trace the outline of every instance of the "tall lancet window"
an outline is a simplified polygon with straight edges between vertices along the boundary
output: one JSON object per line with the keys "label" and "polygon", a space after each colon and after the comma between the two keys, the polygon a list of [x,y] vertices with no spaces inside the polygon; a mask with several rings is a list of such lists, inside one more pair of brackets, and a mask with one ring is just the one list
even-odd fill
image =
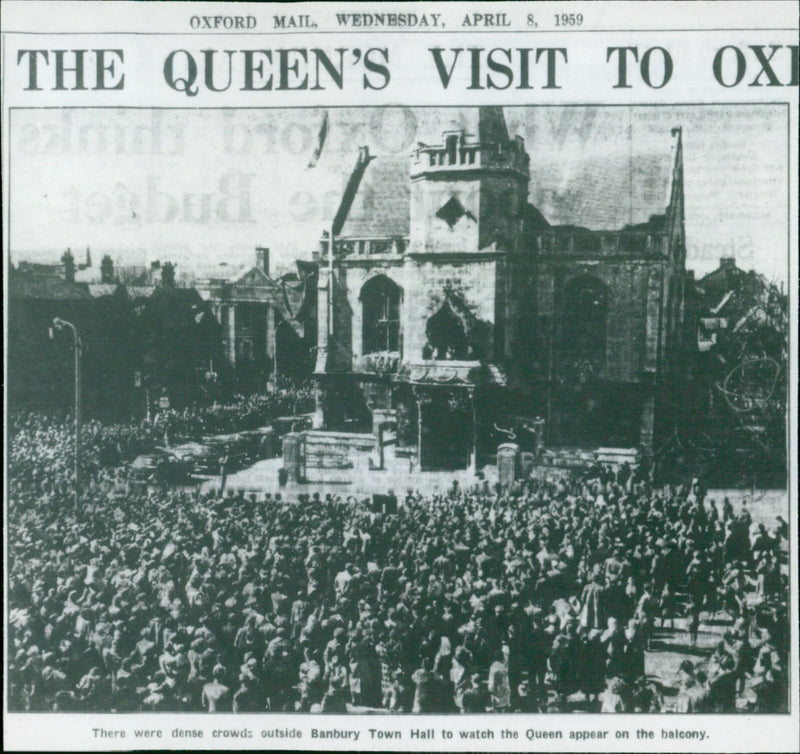
{"label": "tall lancet window", "polygon": [[606,353],[608,294],[605,285],[595,277],[588,275],[580,275],[569,282],[564,288],[562,314],[562,359],[568,364],[596,373],[605,369]]}
{"label": "tall lancet window", "polygon": [[400,352],[400,311],[402,295],[402,289],[387,277],[379,275],[369,281],[363,286],[360,298],[362,303],[362,355],[381,352]]}

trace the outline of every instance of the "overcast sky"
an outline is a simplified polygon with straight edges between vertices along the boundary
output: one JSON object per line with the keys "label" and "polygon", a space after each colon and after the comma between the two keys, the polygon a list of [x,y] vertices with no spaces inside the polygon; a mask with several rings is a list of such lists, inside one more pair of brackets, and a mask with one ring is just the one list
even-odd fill
{"label": "overcast sky", "polygon": [[[55,262],[69,246],[81,261],[88,245],[96,266],[106,252],[119,264],[141,264],[170,259],[182,270],[250,263],[255,245],[270,246],[274,260],[287,267],[295,257],[308,258],[333,212],[361,144],[375,154],[409,154],[418,141],[438,143],[442,129],[454,120],[470,121],[467,109],[329,109],[329,130],[317,167],[308,168],[325,112],[321,109],[167,110],[94,109],[14,110],[11,119],[10,259]],[[733,256],[744,269],[754,268],[778,281],[787,279],[788,230],[786,109],[779,106],[602,108],[598,107],[504,108],[510,134],[524,136],[531,159],[530,199],[553,225],[566,223],[611,230],[665,211],[675,126],[683,127],[688,265],[700,275],[716,267],[720,256]]]}

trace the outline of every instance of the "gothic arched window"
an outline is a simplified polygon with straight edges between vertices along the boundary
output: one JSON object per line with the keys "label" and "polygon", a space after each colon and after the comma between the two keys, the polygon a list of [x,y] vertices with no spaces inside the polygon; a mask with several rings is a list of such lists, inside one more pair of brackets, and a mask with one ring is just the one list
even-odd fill
{"label": "gothic arched window", "polygon": [[364,285],[361,292],[362,312],[362,355],[385,351],[392,352],[400,352],[400,307],[402,295],[402,289],[387,277],[380,275],[373,278]]}
{"label": "gothic arched window", "polygon": [[423,353],[423,358],[442,360],[464,360],[472,356],[466,324],[463,317],[454,311],[449,300],[445,300],[437,312],[431,316],[426,325],[426,334],[428,341]]}
{"label": "gothic arched window", "polygon": [[606,333],[608,298],[606,286],[598,279],[590,275],[580,275],[569,282],[565,287],[563,293],[562,322],[562,353],[567,364],[587,366],[594,371],[602,370],[605,366],[606,348]]}

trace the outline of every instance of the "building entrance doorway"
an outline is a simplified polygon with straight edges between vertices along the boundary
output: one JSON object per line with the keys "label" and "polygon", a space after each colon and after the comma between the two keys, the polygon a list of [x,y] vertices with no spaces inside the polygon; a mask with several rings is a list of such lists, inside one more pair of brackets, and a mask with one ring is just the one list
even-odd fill
{"label": "building entrance doorway", "polygon": [[473,437],[473,419],[471,406],[468,399],[453,398],[449,395],[437,395],[437,391],[421,403],[420,464],[422,470],[448,470],[465,469],[469,467],[471,458]]}

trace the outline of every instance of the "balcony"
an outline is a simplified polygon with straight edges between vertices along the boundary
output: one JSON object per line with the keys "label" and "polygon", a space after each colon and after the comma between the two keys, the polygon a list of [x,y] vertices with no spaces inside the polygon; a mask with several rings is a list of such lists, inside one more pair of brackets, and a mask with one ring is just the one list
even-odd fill
{"label": "balcony", "polygon": [[414,384],[449,385],[474,385],[482,381],[483,366],[479,360],[451,360],[415,359],[404,362],[398,371],[398,379]]}
{"label": "balcony", "polygon": [[400,353],[397,351],[382,351],[361,356],[354,360],[354,371],[359,373],[381,375],[392,375],[396,373],[400,364]]}

